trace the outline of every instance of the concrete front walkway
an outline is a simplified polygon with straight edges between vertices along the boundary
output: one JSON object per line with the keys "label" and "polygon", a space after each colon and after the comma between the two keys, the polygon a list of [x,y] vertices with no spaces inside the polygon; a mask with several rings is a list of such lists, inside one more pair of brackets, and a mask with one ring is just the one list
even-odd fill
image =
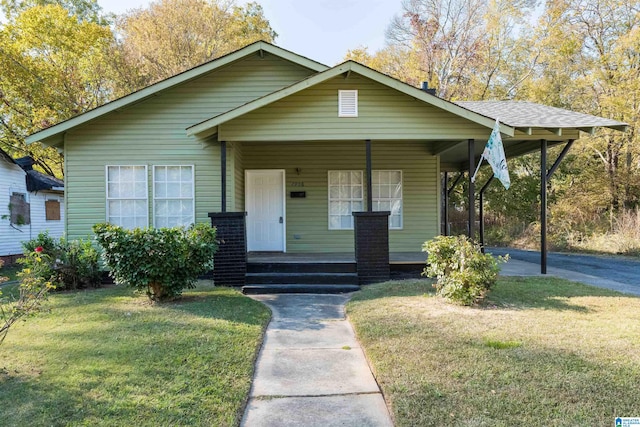
{"label": "concrete front walkway", "polygon": [[256,295],[251,297],[271,307],[273,318],[267,329],[264,342],[258,358],[249,400],[241,425],[246,427],[265,426],[323,426],[393,426],[392,422],[384,400],[350,324],[345,318],[344,305],[350,296],[344,295],[282,294],[278,295]]}

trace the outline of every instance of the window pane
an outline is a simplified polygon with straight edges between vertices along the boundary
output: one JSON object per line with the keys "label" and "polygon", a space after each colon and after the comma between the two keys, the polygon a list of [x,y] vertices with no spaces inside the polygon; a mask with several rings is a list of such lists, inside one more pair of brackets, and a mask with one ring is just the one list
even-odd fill
{"label": "window pane", "polygon": [[184,182],[191,182],[193,179],[192,168],[190,167],[185,167],[181,168],[181,181]]}
{"label": "window pane", "polygon": [[339,187],[337,186],[331,186],[329,190],[329,197],[332,199],[337,199],[339,196]]}
{"label": "window pane", "polygon": [[171,198],[179,198],[180,196],[180,185],[179,183],[169,182],[166,186],[166,197]]}
{"label": "window pane", "polygon": [[401,172],[399,171],[390,171],[390,175],[389,182],[391,184],[400,184],[401,182]]}
{"label": "window pane", "polygon": [[352,212],[359,212],[363,211],[363,202],[359,201],[355,201],[357,202],[352,202]]}
{"label": "window pane", "polygon": [[329,227],[332,229],[339,229],[340,227],[340,216],[335,215],[331,215],[329,221]]}
{"label": "window pane", "polygon": [[402,186],[399,182],[398,184],[396,184],[392,191],[391,197],[396,198],[401,198],[402,196]]}
{"label": "window pane", "polygon": [[341,171],[339,174],[340,174],[340,184],[345,185],[349,184],[350,180],[350,173]]}
{"label": "window pane", "polygon": [[161,182],[166,181],[166,168],[164,167],[157,167],[156,165],[155,170],[155,181],[157,182]]}
{"label": "window pane", "polygon": [[362,183],[362,173],[360,172],[352,172],[351,175],[351,183],[361,185]]}
{"label": "window pane", "polygon": [[192,195],[192,185],[189,183],[181,183],[180,186],[180,197],[185,198],[190,198]]}
{"label": "window pane", "polygon": [[116,198],[120,197],[119,184],[115,183],[109,183],[108,185],[108,189],[107,193],[109,198]]}
{"label": "window pane", "polygon": [[155,197],[158,198],[165,198],[166,196],[166,184],[157,182],[155,185]]}
{"label": "window pane", "polygon": [[331,185],[335,185],[339,184],[339,173],[334,171],[330,171],[329,174],[329,184]]}
{"label": "window pane", "polygon": [[374,185],[374,190],[372,195],[373,201],[373,211],[390,211],[389,223],[389,227],[398,229],[402,227],[402,175],[401,171],[373,171],[374,183],[377,176],[379,185]]}
{"label": "window pane", "polygon": [[136,182],[135,185],[135,197],[138,198],[146,198],[147,192],[147,186],[146,182]]}
{"label": "window pane", "polygon": [[352,187],[352,198],[355,199],[360,199],[363,197],[362,192],[362,187],[360,186],[354,186],[356,187]]}
{"label": "window pane", "polygon": [[115,166],[112,166],[108,167],[108,181],[111,182],[118,182],[119,180],[119,167]]}
{"label": "window pane", "polygon": [[179,182],[180,180],[180,167],[167,167],[167,181],[170,182]]}
{"label": "window pane", "polygon": [[346,229],[353,228],[352,221],[352,217],[350,216],[341,216],[341,228]]}
{"label": "window pane", "polygon": [[392,228],[401,228],[402,226],[401,221],[401,217],[397,215],[391,215],[389,219],[391,229]]}
{"label": "window pane", "polygon": [[137,166],[132,168],[136,169],[135,170],[135,181],[139,182],[143,182],[146,183],[147,179],[146,172],[146,168],[141,166]]}

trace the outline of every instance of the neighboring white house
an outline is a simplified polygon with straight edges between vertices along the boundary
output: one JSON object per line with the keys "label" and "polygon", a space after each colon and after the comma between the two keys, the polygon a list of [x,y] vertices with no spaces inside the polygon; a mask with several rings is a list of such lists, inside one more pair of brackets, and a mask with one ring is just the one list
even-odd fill
{"label": "neighboring white house", "polygon": [[61,237],[64,231],[64,186],[63,181],[32,169],[33,160],[28,157],[16,160],[12,159],[8,154],[0,149],[0,258],[8,264],[12,263],[22,252],[22,243],[36,237],[42,231],[48,231],[52,237]]}

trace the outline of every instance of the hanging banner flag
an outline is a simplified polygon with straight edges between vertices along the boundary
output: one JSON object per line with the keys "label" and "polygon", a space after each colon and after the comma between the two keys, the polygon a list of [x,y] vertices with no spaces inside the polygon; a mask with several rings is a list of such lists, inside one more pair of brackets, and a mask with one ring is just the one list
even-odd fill
{"label": "hanging banner flag", "polygon": [[510,181],[505,154],[500,133],[499,124],[498,120],[496,118],[496,123],[483,152],[477,168],[472,178],[472,182],[475,182],[475,178],[479,169],[482,159],[485,159],[492,167],[495,178],[499,179],[505,188],[509,189],[510,185]]}

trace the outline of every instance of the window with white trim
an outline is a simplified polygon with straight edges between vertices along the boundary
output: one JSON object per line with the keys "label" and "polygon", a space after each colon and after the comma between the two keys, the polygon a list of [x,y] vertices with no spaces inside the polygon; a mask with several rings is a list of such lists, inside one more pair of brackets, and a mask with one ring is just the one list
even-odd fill
{"label": "window with white trim", "polygon": [[338,117],[358,117],[358,90],[338,90]]}
{"label": "window with white trim", "polygon": [[372,170],[372,193],[373,211],[390,211],[389,224],[389,229],[402,229],[403,225],[402,204],[403,206],[402,187],[402,171],[398,170]]}
{"label": "window with white trim", "polygon": [[128,229],[147,227],[149,223],[148,218],[148,197],[147,166],[128,165],[126,166],[106,166],[106,187],[107,209],[107,221],[112,224],[121,226]]}
{"label": "window with white trim", "polygon": [[179,166],[154,166],[153,172],[154,190],[154,226],[158,228],[180,226],[187,226],[194,223],[194,167],[181,165]]}
{"label": "window with white trim", "polygon": [[363,176],[362,171],[348,171],[328,171],[329,191],[329,229],[333,230],[346,229],[353,229],[353,219],[352,212],[363,211]]}

